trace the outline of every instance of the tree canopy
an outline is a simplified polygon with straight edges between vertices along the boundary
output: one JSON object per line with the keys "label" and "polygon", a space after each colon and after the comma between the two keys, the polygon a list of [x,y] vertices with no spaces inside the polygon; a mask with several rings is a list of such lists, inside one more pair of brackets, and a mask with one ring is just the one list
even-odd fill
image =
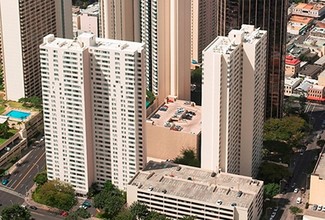
{"label": "tree canopy", "polygon": [[47,182],[42,185],[38,186],[33,195],[33,199],[37,202],[53,207],[64,210],[70,210],[72,207],[76,202],[75,193],[73,188],[70,184],[62,182],[58,180],[52,180]]}
{"label": "tree canopy", "polygon": [[264,185],[264,197],[267,198],[271,199],[272,198],[279,193],[280,189],[280,185],[276,183],[271,183]]}
{"label": "tree canopy", "polygon": [[39,109],[43,108],[42,107],[42,100],[41,98],[36,96],[32,96],[32,97],[27,98],[23,97],[25,98],[21,98],[17,101],[24,104],[22,105],[25,107],[31,107]]}
{"label": "tree canopy", "polygon": [[305,136],[305,132],[308,131],[309,127],[306,121],[303,119],[297,116],[290,116],[279,119],[275,118],[272,118],[266,121],[264,127],[264,140],[267,141],[282,141],[287,143],[291,145],[295,145],[299,143],[304,137]]}
{"label": "tree canopy", "polygon": [[277,183],[281,180],[283,179],[287,179],[290,175],[288,168],[274,163],[267,162],[263,162],[260,167],[259,173],[258,175],[258,179],[262,179],[265,183],[265,184],[272,183]]}
{"label": "tree canopy", "polygon": [[195,167],[200,167],[200,161],[193,150],[191,149],[186,149],[182,151],[182,155],[181,155],[174,159],[174,162],[180,164],[187,165]]}
{"label": "tree canopy", "polygon": [[1,212],[2,220],[29,220],[31,216],[30,211],[25,208],[24,208],[17,204],[15,204],[9,207],[4,208]]}
{"label": "tree canopy", "polygon": [[293,215],[298,215],[296,214],[302,213],[302,209],[299,208],[295,206],[291,206],[289,209],[290,211]]}
{"label": "tree canopy", "polygon": [[34,181],[37,185],[42,185],[46,183],[48,179],[47,178],[47,174],[46,172],[42,172],[40,173],[39,173],[35,176]]}

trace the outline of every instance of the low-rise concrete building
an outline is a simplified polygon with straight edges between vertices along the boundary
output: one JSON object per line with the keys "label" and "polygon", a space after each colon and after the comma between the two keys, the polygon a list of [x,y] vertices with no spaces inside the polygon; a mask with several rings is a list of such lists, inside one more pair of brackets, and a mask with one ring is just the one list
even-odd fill
{"label": "low-rise concrete building", "polygon": [[201,130],[201,107],[194,104],[196,103],[189,101],[179,100],[175,97],[170,96],[166,98],[165,103],[148,116],[146,123],[146,134],[147,155],[148,159],[161,160],[173,159],[180,155],[184,149],[190,149],[199,154],[199,149]]}
{"label": "low-rise concrete building", "polygon": [[325,205],[325,157],[324,147],[322,151],[323,152],[321,152],[313,172],[312,173],[310,179],[310,187],[309,204],[316,205],[314,204],[321,205]]}
{"label": "low-rise concrete building", "polygon": [[312,18],[302,16],[292,15],[290,19],[287,24],[287,32],[295,35],[304,34],[304,33],[308,27],[310,27],[314,19]]}
{"label": "low-rise concrete building", "polygon": [[193,216],[197,219],[202,220],[228,219],[235,220],[252,220],[259,219],[262,213],[263,199],[263,182],[249,177],[220,172],[216,173],[215,172],[187,166],[179,165],[167,162],[161,162],[161,163],[150,161],[143,171],[138,172],[130,182],[127,188],[127,203],[130,205],[137,201],[148,206],[149,210],[161,213],[172,219],[178,219],[185,216]]}
{"label": "low-rise concrete building", "polygon": [[308,94],[307,98],[308,100],[317,101],[321,101],[319,102],[325,101],[325,87],[323,86],[318,85],[315,85],[311,86],[308,90]]}
{"label": "low-rise concrete building", "polygon": [[318,81],[314,79],[304,79],[302,83],[301,81],[301,84],[295,88],[293,92],[293,96],[300,97],[298,96],[303,96],[307,97],[308,96],[308,92],[309,88],[313,86],[313,85],[317,85],[318,83]]}
{"label": "low-rise concrete building", "polygon": [[297,74],[300,70],[300,65],[301,61],[298,59],[292,56],[288,55],[287,57],[286,55],[285,66],[285,76],[289,77],[293,77],[297,75]]}
{"label": "low-rise concrete building", "polygon": [[309,65],[304,66],[298,73],[298,77],[300,77],[310,79],[317,79],[319,74],[321,73],[322,69],[323,68],[318,65],[309,64]]}
{"label": "low-rise concrete building", "polygon": [[323,72],[322,71],[318,77],[318,85],[325,86],[325,69]]}
{"label": "low-rise concrete building", "polygon": [[316,3],[310,2],[312,3],[298,3],[292,10],[292,14],[294,15],[298,15],[310,17],[317,18],[323,17],[325,14],[325,5],[322,3]]}
{"label": "low-rise concrete building", "polygon": [[292,96],[294,93],[294,89],[299,86],[299,85],[302,81],[302,79],[300,78],[296,78],[286,77],[285,80],[284,87],[285,87],[284,91],[284,95],[287,96]]}
{"label": "low-rise concrete building", "polygon": [[319,65],[320,66],[324,69],[325,65],[325,56],[320,57],[317,61],[314,62],[315,65]]}
{"label": "low-rise concrete building", "polygon": [[99,19],[99,6],[98,2],[97,2],[90,5],[85,9],[80,9],[76,7],[73,8],[73,31],[75,38],[79,35],[84,32],[88,32],[92,33],[97,37],[98,37],[99,31],[98,23]]}

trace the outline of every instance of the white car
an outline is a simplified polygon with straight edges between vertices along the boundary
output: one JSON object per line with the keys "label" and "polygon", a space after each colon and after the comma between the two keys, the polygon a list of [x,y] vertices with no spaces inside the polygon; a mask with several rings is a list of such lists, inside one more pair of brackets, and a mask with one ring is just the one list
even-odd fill
{"label": "white car", "polygon": [[296,201],[297,204],[301,204],[302,200],[301,197],[298,197]]}
{"label": "white car", "polygon": [[271,217],[272,218],[274,218],[276,216],[276,212],[272,212]]}
{"label": "white car", "polygon": [[323,206],[322,211],[325,212],[325,206]]}
{"label": "white car", "polygon": [[294,191],[294,193],[298,193],[299,189],[297,188],[295,188]]}

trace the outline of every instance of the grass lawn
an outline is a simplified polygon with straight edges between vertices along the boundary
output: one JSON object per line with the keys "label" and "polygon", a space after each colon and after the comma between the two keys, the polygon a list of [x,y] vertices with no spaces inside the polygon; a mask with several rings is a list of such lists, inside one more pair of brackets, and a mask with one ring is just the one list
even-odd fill
{"label": "grass lawn", "polygon": [[2,144],[15,134],[16,134],[17,130],[13,129],[10,129],[8,133],[8,138],[1,138],[0,136],[0,146]]}
{"label": "grass lawn", "polygon": [[22,106],[22,103],[10,101],[8,101],[7,104],[12,108],[26,108]]}

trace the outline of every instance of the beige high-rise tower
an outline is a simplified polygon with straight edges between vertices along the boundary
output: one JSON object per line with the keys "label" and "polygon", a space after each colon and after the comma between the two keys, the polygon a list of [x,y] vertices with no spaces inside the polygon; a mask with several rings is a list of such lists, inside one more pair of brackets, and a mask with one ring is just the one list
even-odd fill
{"label": "beige high-rise tower", "polygon": [[108,38],[113,39],[135,41],[140,41],[140,0],[100,0],[100,36],[104,38]]}
{"label": "beige high-rise tower", "polygon": [[202,52],[218,35],[216,28],[217,14],[217,7],[218,1],[214,0],[191,0],[191,8],[192,6],[191,13],[192,13],[191,18],[191,58],[193,62],[202,63]]}
{"label": "beige high-rise tower", "polygon": [[49,33],[54,33],[55,35],[69,38],[72,37],[72,29],[71,0],[0,0],[1,28],[1,38],[3,65],[5,80],[6,99],[11,100],[17,100],[22,97],[41,96],[41,77],[40,70],[39,47],[44,37]]}
{"label": "beige high-rise tower", "polygon": [[190,100],[190,72],[191,50],[191,1],[185,0],[141,0],[141,39],[146,45],[146,60],[147,66],[146,70],[147,80],[147,88],[153,92],[158,97],[159,101],[163,100],[166,96],[171,95],[177,96],[181,99]]}

